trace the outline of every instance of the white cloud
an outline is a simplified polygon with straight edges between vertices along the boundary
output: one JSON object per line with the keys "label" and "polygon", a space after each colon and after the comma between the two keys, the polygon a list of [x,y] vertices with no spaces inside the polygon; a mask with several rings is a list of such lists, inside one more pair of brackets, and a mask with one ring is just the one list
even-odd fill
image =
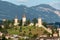
{"label": "white cloud", "polygon": [[8,1],[19,2],[28,2],[28,0],[1,0],[4,1]]}
{"label": "white cloud", "polygon": [[18,2],[28,2],[28,0],[15,0]]}
{"label": "white cloud", "polygon": [[26,3],[30,0],[1,0],[3,1],[7,1],[12,3],[18,5],[25,3]]}
{"label": "white cloud", "polygon": [[60,10],[60,2],[51,2],[49,3],[48,4],[55,8]]}

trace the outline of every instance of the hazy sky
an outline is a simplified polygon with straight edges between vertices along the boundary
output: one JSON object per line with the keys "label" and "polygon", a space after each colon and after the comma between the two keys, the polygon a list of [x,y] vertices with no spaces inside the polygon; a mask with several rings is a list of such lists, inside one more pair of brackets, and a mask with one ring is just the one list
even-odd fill
{"label": "hazy sky", "polygon": [[4,0],[2,1],[7,1],[13,3],[17,5],[19,5],[23,4],[30,7],[31,6],[33,6],[41,4],[48,4],[58,9],[60,9],[60,0]]}

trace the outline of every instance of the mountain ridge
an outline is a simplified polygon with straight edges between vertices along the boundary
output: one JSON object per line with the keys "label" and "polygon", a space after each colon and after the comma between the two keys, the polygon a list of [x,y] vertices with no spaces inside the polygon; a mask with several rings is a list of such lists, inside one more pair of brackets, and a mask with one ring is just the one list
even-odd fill
{"label": "mountain ridge", "polygon": [[[6,18],[9,19],[14,19],[15,16],[18,16],[19,19],[21,19],[23,14],[25,13],[27,18],[27,19],[31,19],[40,17],[44,20],[42,21],[51,22],[58,22],[56,21],[60,22],[59,19],[60,21],[60,15],[59,17],[60,13],[59,11],[60,11],[60,10],[59,10],[56,9],[47,4],[41,4],[36,6],[28,7],[24,5],[20,5],[18,6],[8,2],[2,1],[0,1],[0,19]],[[56,12],[55,13],[55,11],[56,11]]]}

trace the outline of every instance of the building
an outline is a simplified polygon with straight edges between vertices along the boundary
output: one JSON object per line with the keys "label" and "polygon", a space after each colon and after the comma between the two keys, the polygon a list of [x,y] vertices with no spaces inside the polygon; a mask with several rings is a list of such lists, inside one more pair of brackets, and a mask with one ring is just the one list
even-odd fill
{"label": "building", "polygon": [[60,40],[60,38],[58,37],[41,37],[37,40]]}
{"label": "building", "polygon": [[36,26],[41,27],[42,27],[42,19],[40,18],[38,18],[38,24],[37,22]]}
{"label": "building", "polygon": [[14,26],[18,26],[19,22],[18,21],[17,15],[14,20]]}
{"label": "building", "polygon": [[58,33],[56,32],[54,32],[53,35],[53,37],[58,37]]}
{"label": "building", "polygon": [[35,23],[30,23],[29,26],[33,26],[34,24]]}
{"label": "building", "polygon": [[24,26],[26,22],[26,18],[25,13],[22,18],[22,26]]}
{"label": "building", "polygon": [[60,28],[57,28],[59,36],[60,38]]}
{"label": "building", "polygon": [[42,27],[43,28],[48,32],[52,34],[52,30],[47,28],[46,27],[42,25],[42,19],[40,18],[38,18],[38,23],[35,25],[38,27]]}
{"label": "building", "polygon": [[3,34],[2,31],[1,33],[0,31],[0,38]]}
{"label": "building", "polygon": [[47,35],[40,35],[40,37],[47,37]]}
{"label": "building", "polygon": [[6,37],[4,38],[9,39],[10,37],[10,35],[8,34],[4,36]]}

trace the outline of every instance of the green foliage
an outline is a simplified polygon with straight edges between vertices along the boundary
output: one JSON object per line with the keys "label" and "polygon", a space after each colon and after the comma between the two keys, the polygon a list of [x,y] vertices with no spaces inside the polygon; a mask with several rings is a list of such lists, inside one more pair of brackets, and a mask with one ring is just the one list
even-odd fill
{"label": "green foliage", "polygon": [[27,27],[30,23],[30,20],[27,20],[26,23]]}
{"label": "green foliage", "polygon": [[7,40],[3,34],[2,40]]}
{"label": "green foliage", "polygon": [[32,20],[34,24],[34,27],[37,22],[38,22],[36,18],[35,18]]}
{"label": "green foliage", "polygon": [[38,36],[38,34],[34,34],[33,37],[33,38],[37,38]]}
{"label": "green foliage", "polygon": [[3,30],[1,26],[0,27],[0,31],[2,31]]}
{"label": "green foliage", "polygon": [[47,27],[47,23],[45,22],[41,23],[46,27]]}
{"label": "green foliage", "polygon": [[11,34],[17,34],[18,35],[20,33],[18,28],[17,30],[14,28],[9,29],[7,30],[9,34],[13,35]]}
{"label": "green foliage", "polygon": [[30,31],[29,33],[29,37],[32,37],[32,33]]}
{"label": "green foliage", "polygon": [[10,28],[9,25],[14,23],[12,22],[14,21],[8,20],[4,21],[3,22],[5,29],[9,29]]}
{"label": "green foliage", "polygon": [[21,26],[19,31],[22,32],[22,26]]}
{"label": "green foliage", "polygon": [[45,34],[49,33],[45,30],[44,33]]}
{"label": "green foliage", "polygon": [[22,26],[22,18],[19,22],[19,26]]}
{"label": "green foliage", "polygon": [[31,29],[28,30],[31,31]]}

